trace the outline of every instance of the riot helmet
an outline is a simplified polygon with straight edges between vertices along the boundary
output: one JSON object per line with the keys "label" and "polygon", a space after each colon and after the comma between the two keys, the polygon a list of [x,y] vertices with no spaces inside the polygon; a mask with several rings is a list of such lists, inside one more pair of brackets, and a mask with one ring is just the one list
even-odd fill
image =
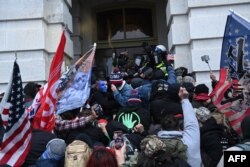
{"label": "riot helmet", "polygon": [[167,51],[165,46],[163,45],[158,45],[156,46],[154,51],[157,52],[163,53],[164,51],[166,54],[166,50]]}
{"label": "riot helmet", "polygon": [[166,47],[162,45],[157,45],[154,50],[154,60],[156,65],[162,62],[162,61],[166,55],[167,51],[166,53]]}

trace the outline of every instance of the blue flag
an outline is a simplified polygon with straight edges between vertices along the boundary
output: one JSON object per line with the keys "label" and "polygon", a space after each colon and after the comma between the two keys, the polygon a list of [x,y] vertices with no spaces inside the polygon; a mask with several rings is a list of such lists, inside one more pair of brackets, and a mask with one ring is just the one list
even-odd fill
{"label": "blue flag", "polygon": [[221,55],[220,74],[220,78],[218,83],[213,91],[210,96],[212,97],[213,101],[217,108],[227,116],[229,120],[232,127],[241,135],[240,123],[245,117],[245,116],[250,114],[250,50],[250,22],[243,18],[237,14],[231,13],[227,18],[227,20],[224,34]]}
{"label": "blue flag", "polygon": [[56,110],[56,114],[61,114],[67,111],[78,108],[82,107],[85,104],[89,97],[91,88],[91,76],[92,72],[91,71],[95,53],[96,45],[94,45],[93,49],[89,50],[92,52],[88,52],[84,55],[65,73],[64,73],[60,79],[59,84],[58,95],[59,93],[59,98],[57,101]]}
{"label": "blue flag", "polygon": [[250,66],[249,62],[250,58],[250,23],[241,17],[237,15],[234,13],[230,14],[227,19],[227,24],[225,30],[223,41],[221,57],[221,68],[227,68],[229,73],[228,77],[239,80],[246,71],[246,68],[249,68]]}

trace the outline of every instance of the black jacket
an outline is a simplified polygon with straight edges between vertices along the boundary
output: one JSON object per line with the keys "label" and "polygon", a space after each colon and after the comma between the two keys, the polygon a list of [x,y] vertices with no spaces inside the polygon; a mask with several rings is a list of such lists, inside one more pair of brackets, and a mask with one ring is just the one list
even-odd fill
{"label": "black jacket", "polygon": [[[212,167],[217,165],[223,153],[221,142],[221,139],[223,134],[223,130],[220,125],[217,124],[215,119],[212,117],[206,121],[200,129],[201,139],[201,154],[203,163],[205,167],[208,166],[209,166]],[[208,162],[204,162],[205,161],[209,160],[208,159],[207,156],[208,157],[212,159]],[[208,163],[210,164],[208,165],[207,163]]]}
{"label": "black jacket", "polygon": [[47,143],[51,140],[57,137],[55,136],[57,135],[48,132],[36,129],[32,131],[31,143],[30,150],[23,165],[23,167],[33,165],[42,154],[45,151]]}
{"label": "black jacket", "polygon": [[91,98],[91,102],[95,102],[101,105],[101,106],[103,110],[104,116],[111,116],[117,112],[119,107],[119,103],[115,100],[112,93],[111,92],[103,93],[99,91],[95,90],[93,93],[93,94]]}

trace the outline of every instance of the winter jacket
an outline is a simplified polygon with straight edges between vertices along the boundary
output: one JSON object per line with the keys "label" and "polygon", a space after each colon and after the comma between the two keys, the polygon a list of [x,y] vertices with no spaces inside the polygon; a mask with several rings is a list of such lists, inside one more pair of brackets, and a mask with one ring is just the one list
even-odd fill
{"label": "winter jacket", "polygon": [[57,135],[48,132],[36,129],[32,131],[31,143],[30,150],[23,165],[23,167],[33,165],[42,154],[45,151],[47,143],[51,140],[57,137],[55,136]]}
{"label": "winter jacket", "polygon": [[184,128],[183,132],[175,131],[162,131],[158,132],[157,136],[160,138],[165,138],[172,135],[172,136],[181,137],[182,135],[182,140],[185,145],[187,145],[187,161],[190,166],[195,167],[200,167],[201,165],[200,145],[200,133],[198,121],[193,110],[193,108],[191,104],[188,99],[185,99],[181,101],[182,105],[184,120]]}
{"label": "winter jacket", "polygon": [[[152,85],[154,82],[153,80],[153,82],[143,85],[137,88],[140,96],[143,100],[144,102],[148,104],[149,100],[150,100]],[[175,74],[175,72],[172,66],[168,66],[168,78],[166,82],[168,84],[176,84],[177,82]]]}
{"label": "winter jacket", "polygon": [[127,106],[127,102],[131,95],[130,94],[132,89],[133,89],[131,85],[127,84],[126,81],[123,81],[123,83],[122,88],[119,88],[115,91],[113,93],[115,100],[123,107]]}
{"label": "winter jacket", "polygon": [[188,99],[185,99],[181,101],[182,105],[184,120],[184,121],[183,142],[188,146],[187,153],[187,158],[188,158],[187,162],[188,162],[190,166],[195,167],[200,167],[201,165],[200,145],[200,133],[198,121],[193,110],[193,108],[191,104]]}
{"label": "winter jacket", "polygon": [[116,113],[120,105],[119,104],[114,98],[113,96],[110,92],[104,93],[99,91],[95,91],[92,96],[91,101],[96,102],[101,105],[101,106],[103,110],[104,116],[111,116]]}
{"label": "winter jacket", "polygon": [[[212,117],[202,124],[202,127],[200,128],[201,138],[201,145],[202,157],[203,161],[207,161],[206,157],[209,156],[208,157],[212,159],[208,162],[203,162],[204,167],[206,167],[206,164],[210,167],[216,166],[220,159],[223,153],[221,142],[221,139],[223,135],[223,130],[221,126],[217,124],[215,119]],[[208,156],[205,156],[202,155],[206,155]]]}

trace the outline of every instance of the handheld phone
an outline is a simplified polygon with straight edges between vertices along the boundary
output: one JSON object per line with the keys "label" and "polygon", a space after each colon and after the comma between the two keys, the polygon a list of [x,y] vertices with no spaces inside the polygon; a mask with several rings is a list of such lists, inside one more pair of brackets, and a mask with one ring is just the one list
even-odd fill
{"label": "handheld phone", "polygon": [[99,116],[103,114],[103,110],[101,106],[101,105],[96,103],[96,104],[93,105],[93,109],[98,116],[99,114]]}
{"label": "handheld phone", "polygon": [[122,131],[115,131],[114,134],[113,138],[114,140],[114,145],[116,149],[120,149],[123,145],[124,144],[123,133]]}

